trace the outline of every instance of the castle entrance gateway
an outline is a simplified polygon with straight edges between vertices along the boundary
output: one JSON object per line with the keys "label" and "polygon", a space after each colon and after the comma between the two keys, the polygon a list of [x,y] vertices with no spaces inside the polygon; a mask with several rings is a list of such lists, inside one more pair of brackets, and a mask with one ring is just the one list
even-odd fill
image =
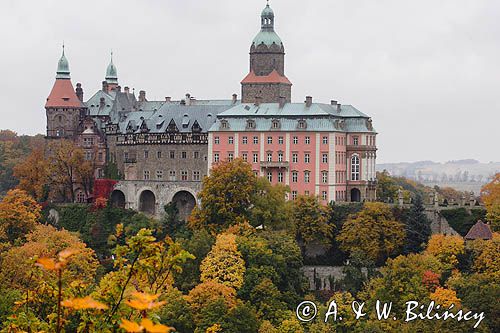
{"label": "castle entrance gateway", "polygon": [[196,205],[196,200],[194,196],[190,192],[186,191],[179,191],[173,196],[172,201],[175,204],[178,211],[178,216],[180,220],[187,220],[187,219]]}
{"label": "castle entrance gateway", "polygon": [[111,198],[110,198],[112,206],[115,207],[124,209],[126,205],[126,202],[125,195],[122,191],[118,190],[114,190],[111,194]]}

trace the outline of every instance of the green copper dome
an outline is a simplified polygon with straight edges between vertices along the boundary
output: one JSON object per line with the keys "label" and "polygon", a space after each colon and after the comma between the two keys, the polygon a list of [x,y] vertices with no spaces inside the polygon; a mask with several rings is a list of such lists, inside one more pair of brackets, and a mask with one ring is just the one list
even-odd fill
{"label": "green copper dome", "polygon": [[63,49],[61,58],[60,58],[58,63],[56,79],[70,79],[70,76],[69,63],[65,55],[64,49],[64,45],[63,44]]}
{"label": "green copper dome", "polygon": [[279,45],[277,46],[282,46],[283,44],[280,38],[274,30],[274,13],[268,3],[261,13],[261,30],[253,40],[253,44],[256,46],[263,44],[267,45],[268,47],[274,44]]}
{"label": "green copper dome", "polygon": [[111,59],[110,63],[107,68],[106,72],[106,76],[105,78],[108,84],[116,84],[118,83],[117,70],[114,64],[113,63],[113,55],[111,52]]}

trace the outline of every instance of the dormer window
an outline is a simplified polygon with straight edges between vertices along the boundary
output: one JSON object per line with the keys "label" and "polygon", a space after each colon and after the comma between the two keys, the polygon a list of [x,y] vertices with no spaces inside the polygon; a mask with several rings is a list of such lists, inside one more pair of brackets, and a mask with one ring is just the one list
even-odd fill
{"label": "dormer window", "polygon": [[306,121],[302,119],[298,121],[298,123],[297,128],[300,129],[306,129],[307,127]]}
{"label": "dormer window", "polygon": [[280,127],[280,121],[276,119],[272,121],[272,129],[279,129]]}
{"label": "dormer window", "polygon": [[183,116],[182,125],[183,128],[188,128],[190,121],[189,116],[188,114],[184,114]]}
{"label": "dormer window", "polygon": [[246,125],[247,129],[255,129],[256,125],[255,127],[255,121],[250,119],[246,121],[248,122],[247,123]]}
{"label": "dormer window", "polygon": [[229,129],[229,124],[227,120],[221,120],[221,128],[224,129]]}

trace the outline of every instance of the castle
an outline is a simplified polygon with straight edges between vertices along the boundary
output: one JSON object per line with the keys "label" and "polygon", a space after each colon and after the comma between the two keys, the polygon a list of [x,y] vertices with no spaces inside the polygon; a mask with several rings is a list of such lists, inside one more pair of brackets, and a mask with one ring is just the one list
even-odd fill
{"label": "castle", "polygon": [[[101,89],[85,102],[82,87],[78,82],[75,90],[70,79],[69,64],[64,51],[58,63],[56,80],[45,106],[47,119],[47,139],[52,140],[64,138],[73,140],[84,150],[86,159],[94,161],[96,179],[104,178],[106,165],[114,164],[122,176],[111,194],[111,200],[114,205],[138,210],[153,215],[160,215],[164,204],[175,202],[182,217],[186,217],[197,203],[196,196],[201,187],[202,180],[219,161],[241,158],[250,163],[256,175],[266,177],[273,184],[281,183],[290,186],[290,200],[301,194],[318,196],[323,203],[334,201],[373,201],[376,196],[376,135],[371,118],[350,105],[343,105],[333,100],[326,104],[314,102],[308,95],[303,103],[292,103],[292,84],[285,74],[285,57],[284,44],[274,29],[275,19],[274,12],[268,4],[261,13],[261,29],[250,45],[250,72],[241,82],[241,101],[236,94],[226,100],[198,100],[187,94],[182,100],[172,100],[169,96],[160,101],[149,101],[144,90],[137,95],[127,87],[121,88],[112,56]],[[77,187],[77,201],[86,203],[88,194]]]}

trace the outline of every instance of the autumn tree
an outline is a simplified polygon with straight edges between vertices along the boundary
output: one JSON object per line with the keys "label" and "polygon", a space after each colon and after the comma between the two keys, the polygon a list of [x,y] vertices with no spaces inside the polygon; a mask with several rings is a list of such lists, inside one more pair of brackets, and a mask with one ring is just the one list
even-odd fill
{"label": "autumn tree", "polygon": [[350,216],[344,224],[340,233],[337,238],[341,245],[341,249],[348,252],[353,252],[355,251],[363,253],[370,259],[379,263],[383,262],[388,257],[398,254],[403,244],[405,235],[403,225],[396,221],[389,207],[382,203],[365,203],[364,208],[359,212]]}
{"label": "autumn tree", "polygon": [[215,166],[211,171],[210,175],[203,180],[203,187],[198,196],[201,201],[201,205],[195,207],[189,222],[190,226],[194,229],[201,227],[207,227],[212,230],[221,230],[227,228],[229,225],[241,223],[248,220],[250,215],[251,201],[256,191],[256,178],[253,173],[251,166],[241,159],[236,159],[232,161],[224,161]]}
{"label": "autumn tree", "polygon": [[48,148],[49,153],[47,158],[50,162],[49,166],[50,184],[57,192],[55,195],[66,201],[75,202],[75,195],[76,185],[81,185],[88,193],[91,187],[90,180],[93,176],[93,170],[91,161],[85,160],[84,151],[69,140],[57,140],[49,143]]}
{"label": "autumn tree", "polygon": [[43,201],[47,198],[49,182],[49,162],[46,160],[44,147],[38,147],[32,151],[30,155],[22,162],[15,166],[14,171],[14,176],[19,179],[19,183],[18,187],[28,193],[38,201]]}
{"label": "autumn tree", "polygon": [[485,205],[487,210],[487,218],[491,223],[493,231],[500,231],[500,173],[497,173],[491,182],[485,185],[481,190],[481,198]]}
{"label": "autumn tree", "polygon": [[14,190],[10,190],[0,203],[0,239],[5,239],[10,242],[12,242],[18,238],[23,237],[28,233],[34,229],[40,216],[41,208],[25,191],[16,189]]}
{"label": "autumn tree", "polygon": [[289,192],[289,188],[280,184],[272,185],[265,177],[259,177],[256,182],[256,189],[251,199],[252,207],[251,206],[249,221],[254,227],[261,226],[273,229],[285,229],[290,227],[291,215],[291,202],[286,200],[286,196]]}
{"label": "autumn tree", "polygon": [[422,199],[419,195],[415,201],[410,210],[405,221],[406,237],[404,245],[404,253],[417,253],[423,250],[425,244],[428,240],[431,234],[431,222],[425,214],[425,209],[422,203]]}
{"label": "autumn tree", "polygon": [[455,267],[458,263],[458,257],[465,253],[464,241],[462,237],[458,236],[451,236],[440,234],[434,234],[430,239],[426,249],[426,252],[434,256],[443,264],[444,268],[451,269]]}
{"label": "autumn tree", "polygon": [[327,245],[331,242],[332,230],[332,226],[328,224],[329,215],[330,213],[329,206],[325,206],[320,203],[317,197],[307,196],[298,196],[294,202],[292,215],[298,241],[304,245],[303,253],[305,253],[305,245],[315,243]]}
{"label": "autumn tree", "polygon": [[245,269],[245,263],[242,258],[241,254],[238,250],[236,242],[236,236],[232,234],[220,234],[217,238],[216,242],[207,256],[202,262],[200,268],[202,282],[209,281],[215,281],[233,288],[238,289],[242,286]]}

